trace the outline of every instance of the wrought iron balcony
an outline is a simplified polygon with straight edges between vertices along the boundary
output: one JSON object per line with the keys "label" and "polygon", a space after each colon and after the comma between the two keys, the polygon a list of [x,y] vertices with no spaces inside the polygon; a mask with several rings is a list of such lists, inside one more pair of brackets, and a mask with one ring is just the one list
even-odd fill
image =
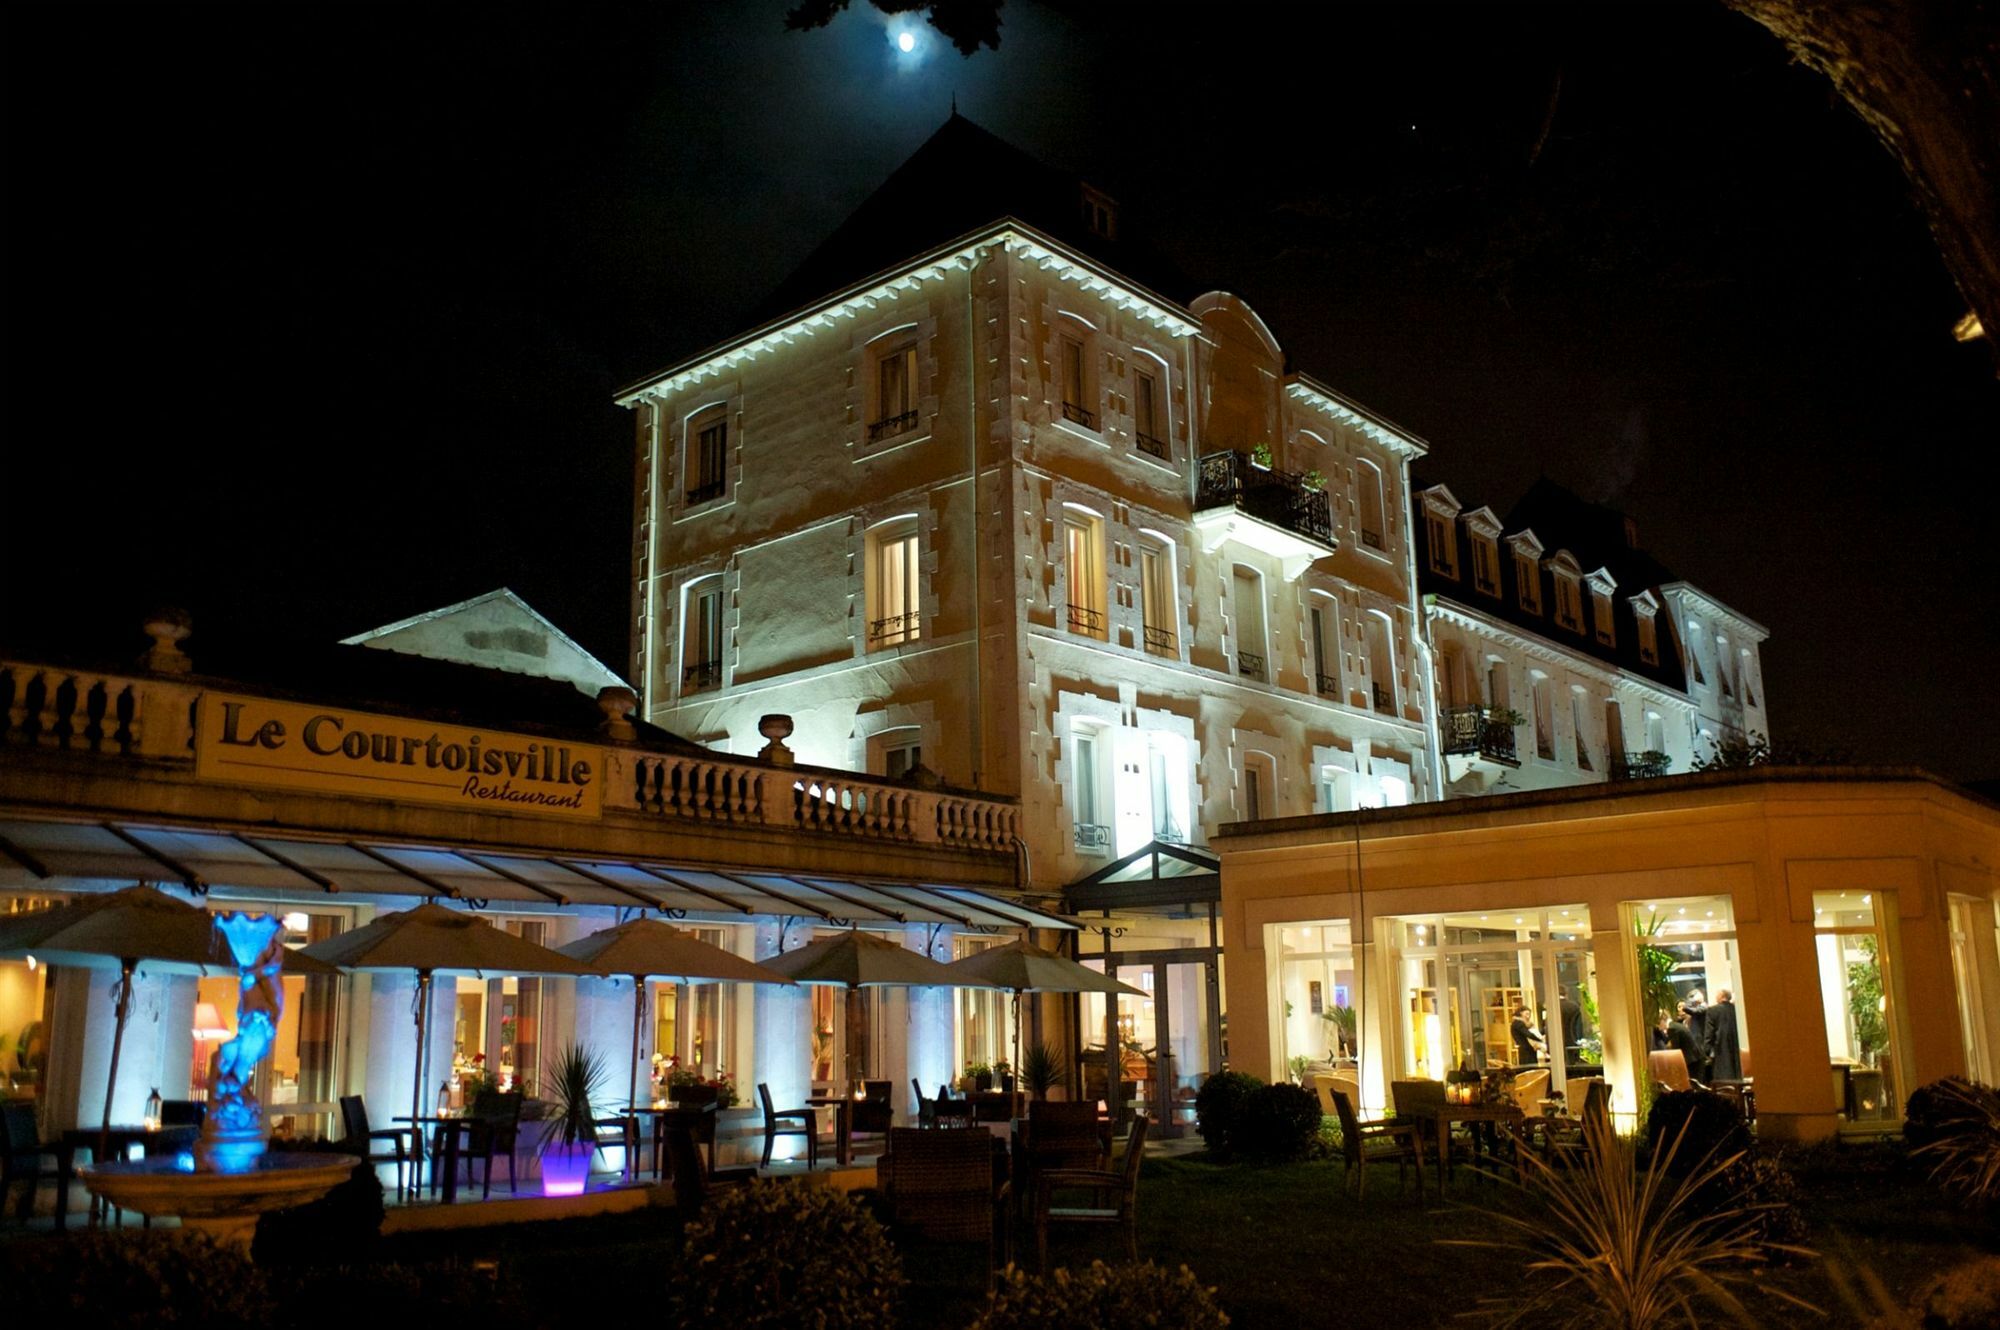
{"label": "wrought iron balcony", "polygon": [[718,660],[699,661],[685,667],[683,674],[683,691],[697,691],[718,686],[722,676],[722,663]]}
{"label": "wrought iron balcony", "polygon": [[1609,778],[1615,780],[1642,779],[1666,775],[1673,759],[1667,753],[1657,750],[1649,750],[1638,753],[1614,753],[1610,759]]}
{"label": "wrought iron balcony", "polygon": [[1384,539],[1381,532],[1363,527],[1360,532],[1361,540],[1364,546],[1378,550],[1384,549]]}
{"label": "wrought iron balcony", "polygon": [[912,611],[871,621],[868,626],[868,639],[871,643],[892,644],[918,639],[919,634],[919,614]]}
{"label": "wrought iron balcony", "polygon": [[1390,692],[1378,683],[1371,683],[1374,710],[1382,714],[1395,715],[1394,698]]}
{"label": "wrought iron balcony", "polygon": [[725,483],[721,478],[704,482],[686,491],[686,502],[690,505],[702,503],[721,496],[725,489]]}
{"label": "wrought iron balcony", "polygon": [[914,408],[899,414],[886,417],[869,425],[867,429],[867,438],[870,443],[898,435],[915,427],[918,420],[918,411]]}
{"label": "wrought iron balcony", "polygon": [[1322,696],[1336,699],[1340,696],[1341,690],[1340,680],[1336,677],[1319,673],[1315,673],[1315,681],[1317,692]]}
{"label": "wrought iron balcony", "polygon": [[1264,655],[1250,652],[1238,652],[1239,675],[1260,680],[1266,679],[1266,659]]}
{"label": "wrought iron balcony", "polygon": [[1442,749],[1445,755],[1483,759],[1515,766],[1519,766],[1513,712],[1483,706],[1473,705],[1449,708],[1444,714]]}
{"label": "wrought iron balcony", "polygon": [[1328,500],[1324,491],[1307,483],[1302,475],[1257,467],[1247,455],[1233,450],[1209,454],[1201,458],[1195,507],[1197,511],[1229,507],[1264,524],[1318,546],[1327,553],[1335,548]]}
{"label": "wrought iron balcony", "polygon": [[1135,431],[1135,446],[1139,452],[1163,461],[1171,461],[1171,451],[1167,442],[1149,434]]}
{"label": "wrought iron balcony", "polygon": [[1103,637],[1105,629],[1105,618],[1103,612],[1096,609],[1074,604],[1067,604],[1067,621],[1071,631],[1092,636]]}
{"label": "wrought iron balcony", "polygon": [[1097,430],[1099,426],[1098,414],[1078,404],[1065,401],[1061,403],[1061,411],[1064,419],[1092,430]]}
{"label": "wrought iron balcony", "polygon": [[1108,849],[1111,843],[1111,828],[1106,825],[1080,822],[1073,825],[1076,848],[1101,850]]}
{"label": "wrought iron balcony", "polygon": [[1175,635],[1167,629],[1145,626],[1143,630],[1144,647],[1149,653],[1163,655],[1177,655],[1177,641]]}

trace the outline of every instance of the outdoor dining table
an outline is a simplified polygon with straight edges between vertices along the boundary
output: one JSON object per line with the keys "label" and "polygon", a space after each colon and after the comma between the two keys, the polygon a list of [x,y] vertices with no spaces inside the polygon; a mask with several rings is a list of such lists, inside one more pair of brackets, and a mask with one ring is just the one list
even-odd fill
{"label": "outdoor dining table", "polygon": [[836,1159],[839,1166],[846,1167],[852,1162],[852,1146],[849,1129],[852,1107],[857,1101],[846,1095],[825,1094],[811,1096],[805,1101],[812,1107],[833,1107],[835,1111]]}
{"label": "outdoor dining table", "polygon": [[1450,1103],[1425,1109],[1426,1114],[1435,1117],[1438,1157],[1437,1175],[1440,1201],[1444,1196],[1444,1188],[1450,1169],[1450,1127],[1455,1122],[1489,1124],[1507,1130],[1519,1143],[1524,1135],[1528,1120],[1523,1111],[1514,1102],[1475,1104]]}
{"label": "outdoor dining table", "polygon": [[[456,1201],[461,1136],[478,1120],[473,1114],[457,1112],[453,1113],[396,1116],[393,1121],[412,1124],[415,1128],[417,1163],[417,1173],[412,1190],[414,1195],[422,1191],[424,1160],[429,1157],[432,1181],[436,1184],[437,1154],[444,1156],[445,1173],[442,1182],[442,1199],[447,1205]],[[427,1152],[425,1142],[427,1129],[435,1137],[444,1137],[441,1150],[434,1144]]]}
{"label": "outdoor dining table", "polygon": [[670,1128],[686,1128],[697,1144],[707,1146],[707,1169],[713,1174],[715,1166],[715,1140],[718,1105],[714,1099],[699,1103],[679,1102],[627,1106],[624,1112],[632,1116],[646,1116],[652,1118],[652,1173],[657,1179],[666,1175],[666,1135]]}
{"label": "outdoor dining table", "polygon": [[[135,1124],[123,1125],[113,1124],[109,1128],[79,1127],[63,1131],[55,1147],[58,1169],[55,1227],[60,1230],[66,1227],[69,1191],[75,1168],[75,1155],[79,1149],[91,1150],[96,1163],[125,1158],[133,1144],[141,1145],[148,1156],[193,1148],[201,1129],[193,1124],[168,1125],[153,1127]],[[93,1201],[92,1222],[96,1222],[99,1210]],[[97,1155],[101,1142],[106,1151],[102,1159]]]}

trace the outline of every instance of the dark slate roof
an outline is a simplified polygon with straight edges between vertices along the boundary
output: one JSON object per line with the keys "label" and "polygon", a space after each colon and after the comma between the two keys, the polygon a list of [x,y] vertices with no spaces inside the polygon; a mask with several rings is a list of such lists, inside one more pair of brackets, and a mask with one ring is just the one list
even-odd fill
{"label": "dark slate roof", "polygon": [[955,113],[824,241],[753,312],[753,324],[761,325],[807,306],[959,238],[1010,217],[1023,222],[1163,297],[1184,303],[1199,292],[1166,262],[1131,237],[1129,214],[1120,209],[1112,240],[1094,233],[1084,219],[1082,179],[1046,164]]}
{"label": "dark slate roof", "polygon": [[[1413,476],[1411,484],[1419,595],[1433,595],[1506,623],[1577,654],[1589,657],[1684,693],[1687,686],[1676,626],[1664,603],[1654,619],[1660,663],[1647,665],[1640,657],[1638,631],[1630,597],[1678,579],[1648,552],[1630,543],[1632,528],[1624,513],[1586,501],[1544,476],[1501,519],[1498,596],[1476,587],[1469,535],[1461,519],[1458,526],[1457,577],[1447,576],[1429,565],[1422,492],[1440,482],[1436,478]],[[1573,630],[1557,622],[1554,575],[1547,565],[1554,555],[1567,549],[1581,568],[1582,629]],[[1506,539],[1530,529],[1543,547],[1539,578],[1539,613],[1523,607],[1516,560]],[[1606,647],[1594,634],[1595,608],[1587,577],[1603,567],[1618,584],[1612,595],[1614,644]],[[1471,512],[1482,505],[1454,489],[1453,495]]]}

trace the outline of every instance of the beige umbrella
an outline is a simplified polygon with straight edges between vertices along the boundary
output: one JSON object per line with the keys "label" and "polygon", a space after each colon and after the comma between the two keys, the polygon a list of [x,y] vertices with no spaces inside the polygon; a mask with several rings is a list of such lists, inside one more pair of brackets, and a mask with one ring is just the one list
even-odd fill
{"label": "beige umbrella", "polygon": [[[77,897],[53,909],[18,915],[0,925],[0,956],[30,953],[48,963],[119,969],[121,976],[116,990],[114,1040],[100,1128],[99,1161],[105,1152],[135,969],[142,963],[169,973],[237,973],[240,967],[217,932],[212,914],[142,883],[113,893]],[[287,948],[283,968],[293,974],[330,975],[338,972],[335,967]]]}
{"label": "beige umbrella", "polygon": [[656,918],[640,917],[558,947],[559,952],[608,974],[630,977],[634,986],[633,1051],[630,1103],[638,1104],[637,1084],[645,1004],[645,985],[648,979],[665,979],[683,983],[707,981],[772,983],[790,985],[792,981],[763,966],[744,959]]}
{"label": "beige umbrella", "polygon": [[427,1073],[428,1029],[433,974],[438,970],[574,976],[599,974],[596,968],[510,933],[468,913],[427,902],[410,910],[384,915],[359,928],[311,944],[304,951],[311,957],[350,969],[368,971],[415,971],[419,985],[414,1015],[418,1042],[411,1117],[421,1117]]}
{"label": "beige umbrella", "polygon": [[1093,993],[1147,997],[1147,993],[1021,938],[1017,940],[972,954],[948,966],[951,973],[963,975],[965,981],[1012,991],[1013,999],[1014,1068],[1017,1075],[1020,1071],[1020,1000],[1026,992]]}

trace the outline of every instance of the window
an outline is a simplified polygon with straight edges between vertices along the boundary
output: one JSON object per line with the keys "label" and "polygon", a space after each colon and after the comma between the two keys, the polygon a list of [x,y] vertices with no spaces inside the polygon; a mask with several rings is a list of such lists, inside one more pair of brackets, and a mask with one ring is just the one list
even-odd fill
{"label": "window", "polygon": [[1234,634],[1239,676],[1268,682],[1262,577],[1255,570],[1239,564],[1232,566],[1232,602]]}
{"label": "window", "polygon": [[1576,580],[1570,576],[1559,573],[1554,578],[1556,597],[1556,621],[1558,625],[1582,633],[1580,589]]}
{"label": "window", "polygon": [[1604,707],[1607,757],[1614,771],[1623,762],[1627,754],[1624,735],[1621,703],[1615,700],[1607,700]]}
{"label": "window", "polygon": [[685,599],[682,650],[682,693],[691,693],[717,687],[722,681],[722,581],[718,575],[689,584]]}
{"label": "window", "polygon": [[1639,652],[1642,663],[1657,666],[1659,662],[1656,621],[1651,613],[1639,612],[1635,610]]}
{"label": "window", "polygon": [[890,779],[902,779],[921,764],[922,758],[921,744],[915,739],[907,739],[885,745],[883,749],[883,774]]}
{"label": "window", "polygon": [[1148,740],[1148,772],[1150,788],[1153,838],[1164,843],[1183,844],[1188,840],[1189,813],[1187,792],[1185,743],[1179,736],[1154,734]]}
{"label": "window", "polygon": [[1364,621],[1370,676],[1372,709],[1380,714],[1398,715],[1395,658],[1389,618],[1378,611],[1369,611]]}
{"label": "window", "polygon": [[1491,537],[1475,534],[1472,539],[1474,582],[1477,590],[1487,595],[1495,597],[1500,596],[1497,547]]}
{"label": "window", "polygon": [[1687,623],[1687,649],[1690,671],[1694,682],[1705,685],[1707,681],[1702,664],[1700,645],[1703,637],[1700,622],[1691,620]]}
{"label": "window", "polygon": [[1385,500],[1382,471],[1373,463],[1365,459],[1358,461],[1356,470],[1357,500],[1360,539],[1364,546],[1378,550],[1385,549]]}
{"label": "window", "polygon": [[1489,663],[1487,674],[1488,705],[1495,710],[1512,710],[1511,694],[1508,666],[1502,661],[1494,660]]}
{"label": "window", "polygon": [[1175,591],[1174,559],[1172,547],[1156,535],[1147,532],[1140,541],[1140,590],[1144,649],[1151,654],[1178,657],[1177,626],[1178,617]]}
{"label": "window", "polygon": [[1572,689],[1572,718],[1576,764],[1579,770],[1596,770],[1587,736],[1587,712],[1585,695],[1581,689]]}
{"label": "window", "polygon": [[1097,726],[1080,724],[1072,731],[1071,750],[1071,779],[1074,797],[1073,810],[1074,842],[1079,851],[1097,854],[1108,853],[1111,845],[1110,809],[1103,795],[1102,747]]}
{"label": "window", "polygon": [[1731,652],[1728,639],[1724,636],[1718,635],[1716,639],[1716,673],[1721,697],[1732,699],[1736,696],[1731,673]]}
{"label": "window", "polygon": [[1135,445],[1140,452],[1163,461],[1171,461],[1171,454],[1160,414],[1158,381],[1152,372],[1142,369],[1134,371],[1133,402]]}
{"label": "window", "polygon": [[1517,550],[1515,558],[1517,583],[1521,608],[1528,613],[1540,615],[1541,611],[1541,589],[1539,565],[1534,555],[1525,550]]}
{"label": "window", "polygon": [[1061,395],[1060,407],[1062,419],[1092,431],[1099,429],[1099,417],[1096,408],[1096,387],[1092,351],[1093,340],[1080,322],[1064,320],[1071,325],[1058,335],[1058,370]]}
{"label": "window", "polygon": [[1596,641],[1608,646],[1615,646],[1616,641],[1611,598],[1607,593],[1593,588],[1594,629]]}
{"label": "window", "polygon": [[867,591],[868,606],[867,643],[870,649],[913,642],[920,638],[919,569],[919,537],[915,517],[905,517],[880,525],[868,534]]}
{"label": "window", "polygon": [[1666,748],[1663,717],[1658,712],[1648,712],[1646,720],[1646,747],[1648,752],[1664,753]]}
{"label": "window", "polygon": [[1102,554],[1102,523],[1096,516],[1078,508],[1066,508],[1064,518],[1065,564],[1067,579],[1067,623],[1070,631],[1102,640],[1108,638]]}
{"label": "window", "polygon": [[1437,512],[1427,512],[1425,516],[1429,566],[1434,572],[1449,578],[1457,578],[1455,531],[1449,518]]}
{"label": "window", "polygon": [[1082,185],[1081,190],[1081,213],[1083,221],[1092,234],[1108,240],[1115,240],[1117,236],[1117,208],[1115,202],[1107,195],[1088,185]]}
{"label": "window", "polygon": [[685,452],[686,474],[686,501],[689,506],[704,503],[724,496],[727,486],[728,428],[727,406],[716,406],[691,417],[688,423]]}
{"label": "window", "polygon": [[1890,1121],[1901,1117],[1902,1094],[1897,1071],[1906,1064],[1897,1047],[1897,1014],[1892,949],[1883,923],[1894,914],[1894,895],[1853,890],[1813,893],[1820,994],[1827,1040],[1842,1099],[1839,1110],[1847,1121]]}
{"label": "window", "polygon": [[1744,702],[1750,706],[1757,706],[1758,702],[1753,679],[1753,662],[1750,650],[1745,648],[1739,651],[1739,662],[1738,677],[1741,684]]}
{"label": "window", "polygon": [[1239,809],[1244,819],[1255,820],[1278,815],[1276,771],[1274,760],[1268,754],[1253,752],[1244,754],[1239,775],[1241,799]]}
{"label": "window", "polygon": [[1316,692],[1325,697],[1338,699],[1341,694],[1341,679],[1338,606],[1330,596],[1314,594],[1308,614]]}
{"label": "window", "polygon": [[1354,796],[1355,774],[1339,766],[1325,765],[1320,768],[1318,787],[1319,795],[1319,811],[1327,813],[1351,811],[1355,807]]}
{"label": "window", "polygon": [[917,368],[917,344],[914,337],[906,333],[885,339],[880,350],[875,353],[874,410],[866,433],[869,443],[894,437],[914,429],[918,423]]}
{"label": "window", "polygon": [[1544,760],[1554,760],[1553,718],[1552,713],[1552,686],[1546,675],[1537,674],[1533,677],[1532,692],[1537,757]]}

